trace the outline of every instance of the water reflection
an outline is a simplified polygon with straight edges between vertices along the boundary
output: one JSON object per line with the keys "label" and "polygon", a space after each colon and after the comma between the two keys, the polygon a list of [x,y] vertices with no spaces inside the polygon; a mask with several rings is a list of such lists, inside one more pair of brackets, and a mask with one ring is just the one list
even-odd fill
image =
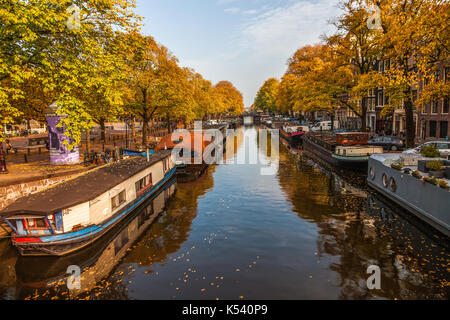
{"label": "water reflection", "polygon": [[[449,298],[448,288],[450,259],[448,238],[441,237],[405,212],[355,182],[359,179],[347,179],[321,168],[300,155],[293,154],[281,144],[278,155],[269,143],[268,150],[258,149],[259,156],[268,161],[279,156],[279,166],[276,175],[260,175],[262,164],[210,166],[199,180],[186,184],[178,184],[176,194],[169,199],[174,192],[175,184],[163,193],[150,206],[134,215],[127,225],[86,253],[55,260],[30,260],[18,258],[9,244],[0,243],[0,297],[7,299],[15,298],[48,299],[55,298],[102,299],[374,299]],[[256,129],[251,126],[239,131],[237,137],[227,142],[233,151],[228,160],[249,158],[245,144],[260,146]],[[82,265],[84,279],[83,290],[69,294],[64,284],[66,267],[71,264]],[[369,265],[378,265],[382,270],[381,290],[368,290],[366,284],[368,276],[366,270]]]}
{"label": "water reflection", "polygon": [[[295,156],[284,149],[281,153],[282,160],[279,174],[280,184],[288,196],[300,218],[312,221],[319,227],[317,241],[318,257],[328,255],[338,258],[328,267],[339,275],[336,284],[341,289],[338,298],[345,299],[384,298],[391,299],[409,299],[448,298],[449,263],[448,240],[445,236],[440,235],[407,212],[369,190],[351,184],[337,175],[315,165],[302,156],[297,156],[299,161],[295,164],[288,160]],[[366,280],[368,276],[366,270],[369,265],[378,265],[382,271],[382,290],[367,290]]]}
{"label": "water reflection", "polygon": [[[168,201],[176,191],[176,183],[173,179],[161,190],[149,199],[146,204],[135,212],[122,223],[111,231],[100,241],[96,242],[90,247],[75,254],[60,258],[50,257],[19,257],[15,264],[15,272],[20,289],[14,298],[25,299],[75,298],[80,296],[83,292],[90,291],[99,286],[110,287],[104,280],[111,272],[119,261],[129,252],[136,241],[145,232],[155,219],[159,218],[164,211]],[[80,266],[81,272],[81,289],[67,290],[67,268],[72,265]],[[114,286],[113,298],[126,298],[126,292],[119,286]]]}

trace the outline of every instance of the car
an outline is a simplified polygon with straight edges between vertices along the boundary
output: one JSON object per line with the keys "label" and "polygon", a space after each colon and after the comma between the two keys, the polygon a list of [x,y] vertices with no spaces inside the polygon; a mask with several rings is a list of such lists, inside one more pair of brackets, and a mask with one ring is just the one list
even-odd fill
{"label": "car", "polygon": [[[332,122],[330,121],[322,121],[315,124],[315,125],[311,127],[311,131],[315,132],[324,131],[328,131],[332,129]],[[339,127],[339,123],[338,121],[334,121],[334,129],[336,129]]]}
{"label": "car", "polygon": [[386,150],[393,150],[391,151],[403,150],[404,146],[403,140],[402,139],[397,137],[381,136],[382,137],[377,137],[369,140],[367,144],[377,146],[381,146]]}
{"label": "car", "polygon": [[423,147],[431,145],[434,145],[439,151],[442,157],[450,157],[450,142],[446,141],[430,141],[428,142],[427,142],[422,145],[415,148],[409,149],[403,152],[403,153],[410,154],[419,154],[423,148]]}

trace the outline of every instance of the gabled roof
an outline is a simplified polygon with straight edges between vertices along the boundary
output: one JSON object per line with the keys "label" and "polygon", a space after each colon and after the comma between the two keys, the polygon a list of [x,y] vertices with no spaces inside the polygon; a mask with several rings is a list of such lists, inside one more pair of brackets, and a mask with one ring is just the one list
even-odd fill
{"label": "gabled roof", "polygon": [[47,215],[63,210],[94,199],[128,179],[161,160],[170,156],[170,151],[159,151],[150,156],[150,160],[148,163],[146,157],[139,156],[127,159],[97,168],[48,188],[34,194],[29,195],[19,199],[1,211],[0,216],[9,217],[23,214],[40,216]]}

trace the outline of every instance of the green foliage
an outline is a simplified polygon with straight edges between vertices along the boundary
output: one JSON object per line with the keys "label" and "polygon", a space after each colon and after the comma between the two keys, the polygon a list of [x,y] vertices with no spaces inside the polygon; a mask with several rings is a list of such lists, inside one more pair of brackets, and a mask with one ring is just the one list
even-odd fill
{"label": "green foliage", "polygon": [[426,145],[428,146],[424,146],[421,150],[421,154],[426,157],[432,158],[436,158],[440,156],[440,153],[436,146],[432,145]]}
{"label": "green foliage", "polygon": [[258,92],[254,102],[254,106],[256,110],[262,110],[266,112],[275,112],[277,108],[276,104],[276,100],[280,83],[278,79],[272,78],[266,80]]}
{"label": "green foliage", "polygon": [[437,185],[438,184],[438,180],[434,177],[430,178],[431,177],[424,177],[424,181],[428,182],[434,185]]}
{"label": "green foliage", "polygon": [[441,161],[431,161],[426,164],[427,168],[431,170],[432,171],[437,171],[441,170],[442,165],[443,167],[443,162]]}
{"label": "green foliage", "polygon": [[393,169],[400,170],[403,168],[403,165],[398,163],[392,163],[391,166]]}
{"label": "green foliage", "polygon": [[414,176],[416,178],[421,179],[422,177],[419,172],[420,171],[415,170],[412,172],[412,176]]}
{"label": "green foliage", "polygon": [[444,180],[440,180],[439,183],[439,187],[440,187],[444,189],[448,189],[448,183]]}

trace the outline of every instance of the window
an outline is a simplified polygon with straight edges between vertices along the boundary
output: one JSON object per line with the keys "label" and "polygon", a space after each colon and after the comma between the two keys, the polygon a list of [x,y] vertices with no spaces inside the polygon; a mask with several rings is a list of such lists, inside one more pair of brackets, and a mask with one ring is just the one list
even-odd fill
{"label": "window", "polygon": [[449,101],[448,99],[444,99],[443,104],[442,113],[447,114],[449,113]]}
{"label": "window", "polygon": [[432,114],[436,114],[438,110],[438,103],[437,101],[433,101],[432,103],[431,101],[431,112]]}
{"label": "window", "polygon": [[141,179],[135,183],[136,195],[140,195],[141,194],[147,189],[152,186],[152,175],[150,172],[150,174]]}
{"label": "window", "polygon": [[440,71],[438,70],[434,72],[434,80],[435,82],[439,81],[440,75]]}
{"label": "window", "polygon": [[380,105],[384,105],[383,102],[383,94],[384,93],[380,92],[378,94],[378,103],[379,107]]}
{"label": "window", "polygon": [[449,147],[447,143],[437,143],[437,148],[440,150],[449,149]]}
{"label": "window", "polygon": [[111,199],[112,210],[114,210],[120,206],[125,202],[126,202],[126,195],[125,190],[123,190],[117,195],[112,198]]}
{"label": "window", "polygon": [[45,230],[49,229],[48,223],[47,223],[46,219],[42,218],[32,218],[30,219],[23,219],[23,224],[26,229],[31,230]]}

